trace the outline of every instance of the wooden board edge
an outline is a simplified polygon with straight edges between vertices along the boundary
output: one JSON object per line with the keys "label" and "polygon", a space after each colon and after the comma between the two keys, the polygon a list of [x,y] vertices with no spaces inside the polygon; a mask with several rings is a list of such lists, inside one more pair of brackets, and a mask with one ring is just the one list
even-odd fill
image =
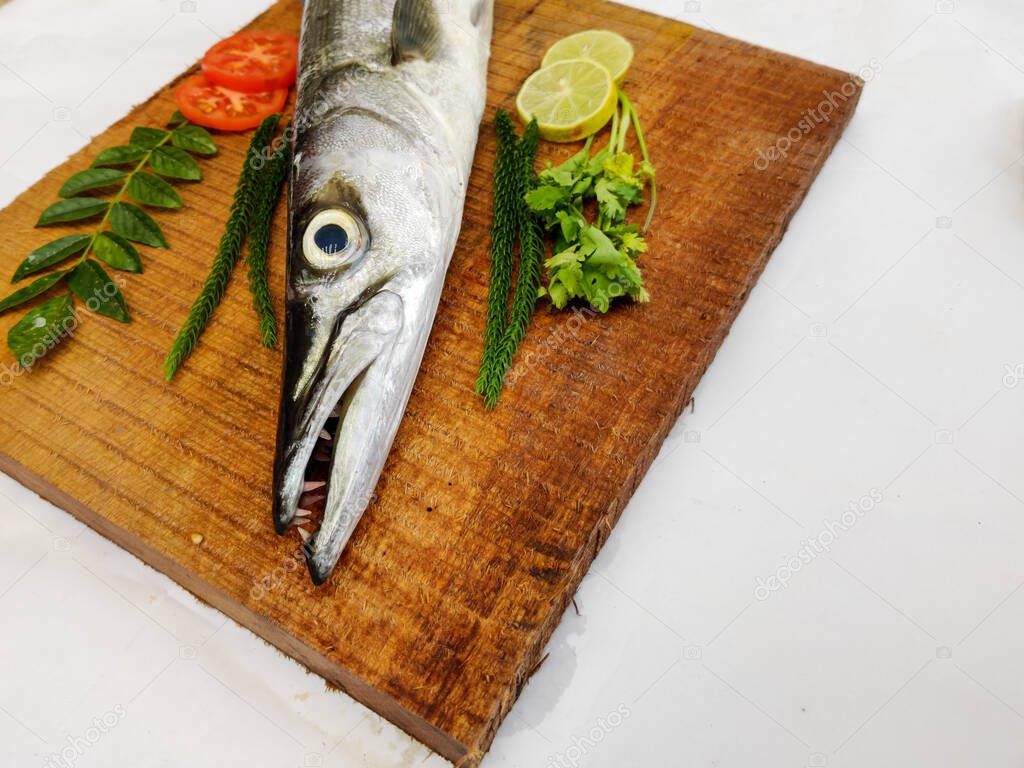
{"label": "wooden board edge", "polygon": [[47,501],[60,508],[160,573],[164,574],[203,603],[213,607],[325,680],[327,686],[338,689],[394,724],[441,756],[459,765],[472,765],[464,762],[469,751],[467,747],[332,660],[314,651],[301,641],[206,581],[197,577],[180,564],[128,530],[116,525],[100,514],[50,483],[40,478],[8,455],[0,452],[0,470]]}

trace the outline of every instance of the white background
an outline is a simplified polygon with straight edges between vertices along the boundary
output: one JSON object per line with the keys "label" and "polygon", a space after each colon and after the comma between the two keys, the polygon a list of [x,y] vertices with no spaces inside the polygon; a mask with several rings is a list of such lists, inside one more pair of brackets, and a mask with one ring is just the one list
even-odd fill
{"label": "white background", "polygon": [[[1024,762],[1024,439],[1024,48],[1024,10],[1017,0],[700,0],[642,0],[638,5],[849,71],[880,62],[851,125],[813,188],[684,416],[602,552],[549,646],[550,655],[501,729],[484,767],[801,766],[1021,766]],[[0,765],[40,766],[105,715],[114,726],[70,755],[74,766],[442,766],[445,762],[219,614],[9,479],[0,478]],[[0,205],[6,202],[268,4],[264,0],[199,0],[193,13],[176,0],[109,0],[101,5],[70,0],[13,0],[0,7]],[[754,590],[811,539],[827,542],[832,551],[813,557],[776,592]],[[868,509],[845,531],[825,526],[862,499]]]}

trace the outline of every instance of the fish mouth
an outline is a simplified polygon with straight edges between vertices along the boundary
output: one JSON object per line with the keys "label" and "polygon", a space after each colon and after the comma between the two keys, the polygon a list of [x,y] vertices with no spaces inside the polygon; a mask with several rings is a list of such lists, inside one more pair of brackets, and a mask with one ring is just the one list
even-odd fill
{"label": "fish mouth", "polygon": [[[296,355],[288,355],[275,465],[274,524],[278,534],[287,534],[294,526],[303,540],[302,547],[313,584],[320,585],[326,582],[368,503],[391,442],[383,446],[379,386],[385,378],[404,315],[403,299],[394,292],[382,290],[334,321],[326,343],[317,351],[308,338],[286,339],[286,343],[295,342]],[[310,358],[317,361],[309,381],[305,385],[299,372]]]}

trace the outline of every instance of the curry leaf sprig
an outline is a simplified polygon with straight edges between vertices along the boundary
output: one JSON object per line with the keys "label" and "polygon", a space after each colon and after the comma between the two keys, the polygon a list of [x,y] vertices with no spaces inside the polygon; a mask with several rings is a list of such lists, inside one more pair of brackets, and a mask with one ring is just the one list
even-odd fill
{"label": "curry leaf sprig", "polygon": [[228,219],[209,272],[198,295],[191,305],[189,313],[166,356],[163,366],[165,377],[169,382],[182,363],[193,351],[223,296],[246,239],[250,233],[257,203],[261,197],[261,185],[266,183],[266,152],[276,131],[281,114],[266,117],[255,132],[248,149],[233,198]]}
{"label": "curry leaf sprig", "polygon": [[[7,345],[23,367],[29,370],[36,359],[69,336],[76,323],[73,296],[84,302],[88,310],[124,323],[131,320],[121,290],[101,264],[129,273],[142,273],[142,258],[134,243],[165,249],[169,246],[160,226],[143,207],[171,209],[183,207],[179,194],[167,180],[201,180],[202,170],[193,155],[208,156],[217,153],[217,146],[206,129],[190,124],[177,111],[165,129],[143,126],[134,129],[128,144],[102,149],[89,168],[72,175],[57,192],[61,199],[43,210],[36,226],[72,223],[101,216],[93,232],[66,235],[41,246],[28,255],[15,270],[12,283],[61,264],[62,268],[43,275],[0,301],[0,312],[20,306],[63,283],[69,292],[37,306],[21,318],[8,332]],[[110,200],[96,195],[99,190],[115,190]]]}
{"label": "curry leaf sprig", "polygon": [[[560,310],[574,299],[583,299],[599,312],[607,312],[613,299],[625,295],[638,302],[648,302],[649,296],[635,259],[648,250],[644,235],[652,219],[656,203],[655,170],[651,163],[637,112],[625,93],[620,91],[618,108],[613,118],[608,145],[591,156],[593,140],[589,140],[581,151],[559,166],[550,166],[539,174],[539,184],[526,194],[526,203],[553,237],[553,255],[545,261],[547,284],[541,291]],[[651,186],[651,204],[644,227],[626,222],[628,209],[643,202],[645,188],[649,182]],[[640,162],[624,148],[632,126],[641,152]],[[588,217],[587,205],[596,201],[597,217]]]}

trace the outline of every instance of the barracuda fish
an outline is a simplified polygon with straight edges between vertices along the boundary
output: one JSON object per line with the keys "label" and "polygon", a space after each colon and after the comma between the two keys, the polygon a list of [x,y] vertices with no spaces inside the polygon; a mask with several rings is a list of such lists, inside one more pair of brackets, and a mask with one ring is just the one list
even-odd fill
{"label": "barracuda fish", "polygon": [[325,507],[319,529],[305,542],[305,553],[313,582],[320,585],[328,578],[372,496],[413,387],[461,223],[463,205],[484,103],[494,0],[306,0],[303,14],[292,170],[289,191],[289,240],[285,335],[285,364],[275,467],[274,523],[279,534],[290,530],[306,483],[306,470],[326,424],[338,417],[331,436]]}

